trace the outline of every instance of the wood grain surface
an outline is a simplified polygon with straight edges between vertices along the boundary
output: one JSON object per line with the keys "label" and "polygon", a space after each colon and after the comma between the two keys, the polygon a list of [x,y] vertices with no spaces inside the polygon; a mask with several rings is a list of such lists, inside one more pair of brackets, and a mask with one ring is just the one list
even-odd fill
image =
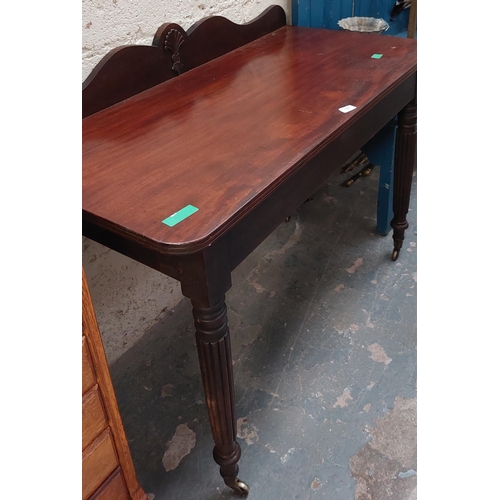
{"label": "wood grain surface", "polygon": [[130,500],[130,498],[121,469],[118,467],[90,498],[90,500]]}
{"label": "wood grain surface", "polygon": [[119,464],[115,449],[114,449],[112,437],[109,429],[106,429],[92,444],[83,451],[82,456],[82,498],[86,500],[103,482]]}
{"label": "wood grain surface", "polygon": [[[293,27],[287,26],[203,65],[83,120],[83,218],[167,253],[190,253],[206,246],[233,226],[264,199],[298,168],[344,131],[394,88],[416,73],[416,40],[367,34]],[[161,221],[189,204],[196,206],[199,211],[172,228]],[[338,109],[347,105],[357,106],[354,111],[343,113]],[[380,59],[371,59],[373,53],[384,54]]]}
{"label": "wood grain surface", "polygon": [[96,385],[83,396],[82,407],[82,451],[107,427],[108,423],[98,387]]}
{"label": "wood grain surface", "polygon": [[[159,27],[155,35],[151,46],[141,45],[129,45],[118,47],[110,51],[95,67],[83,83],[82,96],[82,116],[86,117],[178,75],[194,68],[281,27],[287,23],[284,11],[281,7],[275,5],[269,7],[253,20],[245,24],[240,25],[220,16],[210,16],[200,20],[186,31],[176,23],[166,23]],[[171,50],[175,39],[180,43],[180,50],[177,57],[173,57],[176,50]],[[178,64],[174,66],[174,58]]]}
{"label": "wood grain surface", "polygon": [[88,346],[88,342],[85,336],[82,336],[82,394],[86,393],[96,382],[94,371],[92,367],[92,361],[90,355]]}

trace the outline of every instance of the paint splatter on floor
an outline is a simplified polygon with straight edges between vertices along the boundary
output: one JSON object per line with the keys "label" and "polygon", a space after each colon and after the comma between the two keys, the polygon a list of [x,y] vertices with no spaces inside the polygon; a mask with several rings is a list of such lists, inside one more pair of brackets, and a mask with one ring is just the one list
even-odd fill
{"label": "paint splatter on floor", "polygon": [[315,491],[319,490],[322,486],[322,484],[318,477],[315,477],[311,484],[311,489]]}
{"label": "paint splatter on floor", "polygon": [[361,258],[357,258],[352,266],[346,270],[348,273],[353,274],[356,270],[358,268],[363,264],[363,259]]}
{"label": "paint splatter on floor", "polygon": [[396,397],[394,409],[390,410],[382,417],[375,421],[375,426],[369,429],[372,439],[355,455],[350,459],[350,466],[351,474],[357,481],[355,489],[355,500],[411,500],[416,499],[417,485],[417,440],[416,399],[407,399]]}
{"label": "paint splatter on floor", "polygon": [[177,426],[174,436],[166,445],[166,450],[162,459],[162,464],[167,472],[176,469],[183,458],[189,454],[196,444],[196,434],[185,424],[181,424]]}
{"label": "paint splatter on floor", "polygon": [[241,418],[238,418],[237,423],[237,437],[245,440],[247,445],[251,445],[258,441],[259,437],[257,433],[258,428],[251,424],[248,424],[246,416]]}
{"label": "paint splatter on floor", "polygon": [[377,362],[379,362],[383,363],[387,366],[392,360],[392,358],[388,357],[385,351],[379,344],[375,343],[374,343],[370,345],[369,344],[368,349],[371,353],[371,359]]}
{"label": "paint splatter on floor", "polygon": [[345,407],[350,403],[348,402],[353,400],[353,399],[348,388],[345,388],[342,395],[338,397],[334,405],[333,404],[333,408],[338,407],[343,408]]}
{"label": "paint splatter on floor", "polygon": [[162,390],[160,396],[160,398],[171,397],[173,396],[173,392],[174,386],[173,384],[167,384],[163,386],[162,385]]}
{"label": "paint splatter on floor", "polygon": [[294,448],[290,448],[288,451],[284,456],[280,458],[281,462],[285,465],[289,462],[291,456],[295,453],[296,449]]}

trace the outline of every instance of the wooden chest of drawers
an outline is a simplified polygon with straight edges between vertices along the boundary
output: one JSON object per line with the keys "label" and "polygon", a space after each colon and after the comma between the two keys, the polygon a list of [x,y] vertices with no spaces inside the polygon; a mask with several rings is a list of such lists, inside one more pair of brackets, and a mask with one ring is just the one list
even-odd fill
{"label": "wooden chest of drawers", "polygon": [[136,476],[115,396],[99,331],[86,280],[85,274],[82,269],[82,439],[82,500],[147,500],[147,496],[137,482]]}

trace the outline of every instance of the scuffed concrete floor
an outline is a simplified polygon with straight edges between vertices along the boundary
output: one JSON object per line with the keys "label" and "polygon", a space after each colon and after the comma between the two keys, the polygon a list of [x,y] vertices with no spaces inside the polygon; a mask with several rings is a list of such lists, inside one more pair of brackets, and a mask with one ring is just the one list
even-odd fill
{"label": "scuffed concrete floor", "polygon": [[[346,178],[337,174],[283,224],[233,273],[233,287],[226,296],[233,347],[238,435],[242,450],[240,477],[250,485],[250,500],[321,500],[416,500],[416,364],[417,352],[416,304],[417,298],[416,175],[404,248],[397,263],[391,262],[392,238],[375,235],[378,170],[346,189],[338,185]],[[138,478],[151,500],[210,500],[235,498],[231,490],[225,487],[212,456],[212,443],[199,375],[190,304],[185,298],[177,306],[161,315],[157,323],[110,367]]]}

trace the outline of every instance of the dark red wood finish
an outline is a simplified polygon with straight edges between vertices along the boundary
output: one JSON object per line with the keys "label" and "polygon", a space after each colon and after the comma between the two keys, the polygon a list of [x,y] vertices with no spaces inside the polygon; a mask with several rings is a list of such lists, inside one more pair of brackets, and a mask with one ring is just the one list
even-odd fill
{"label": "dark red wood finish", "polygon": [[[119,47],[109,52],[95,67],[83,84],[82,99],[82,114],[84,118],[90,115],[196,67],[269,33],[285,25],[286,19],[283,9],[277,6],[271,6],[254,20],[244,25],[237,25],[225,18],[218,16],[209,17],[201,20],[186,31],[176,23],[165,23],[157,30],[151,46],[132,45]],[[178,57],[173,56],[178,53]]]}
{"label": "dark red wood finish", "polygon": [[[240,450],[236,438],[230,342],[224,296],[231,286],[231,271],[356,151],[399,112],[403,130],[398,135],[395,184],[395,245],[404,238],[414,158],[416,110],[412,101],[416,94],[416,40],[357,33],[290,27],[282,28],[83,120],[83,231],[89,237],[181,281],[182,293],[192,300],[199,358],[209,417],[215,444],[214,455],[226,484],[244,494],[249,490],[237,477]],[[161,221],[190,203],[200,210],[171,229]],[[338,108],[348,105],[356,106],[355,110],[344,115]],[[383,53],[382,59],[371,59],[373,53]],[[183,58],[181,45],[176,61]]]}
{"label": "dark red wood finish", "polygon": [[[275,32],[88,118],[83,121],[83,206],[85,218],[100,217],[118,233],[124,233],[163,253],[184,254],[202,249],[226,232],[267,197],[295,171],[324,148],[337,141],[341,147],[355,143],[358,148],[376,132],[378,120],[363,124],[366,130],[361,139],[354,137],[354,127],[386,96],[390,94],[383,119],[391,113],[395,114],[413,98],[416,80],[414,40],[335,31],[285,27]],[[189,204],[199,207],[199,212],[172,229],[161,221]],[[346,115],[337,109],[350,104],[358,107]],[[373,52],[384,53],[382,60],[370,59]],[[394,103],[394,97],[404,87],[406,91]]]}
{"label": "dark red wood finish", "polygon": [[405,230],[409,227],[406,218],[410,199],[411,185],[414,161],[408,161],[415,158],[416,152],[417,103],[415,98],[412,102],[405,107],[398,115],[398,124],[395,157],[394,184],[395,188],[394,201],[394,217],[391,223],[393,230],[394,250],[392,256],[393,262],[397,259],[403,243]]}

